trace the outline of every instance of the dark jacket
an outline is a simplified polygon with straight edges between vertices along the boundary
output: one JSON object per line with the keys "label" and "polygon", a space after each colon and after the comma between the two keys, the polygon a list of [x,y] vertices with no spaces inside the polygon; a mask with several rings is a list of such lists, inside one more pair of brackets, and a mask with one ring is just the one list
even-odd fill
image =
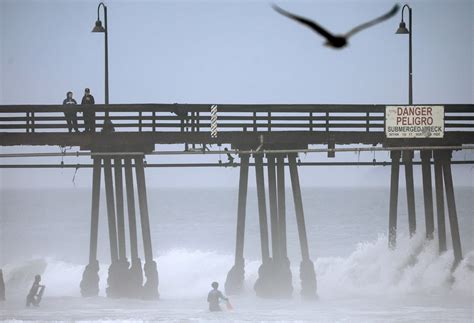
{"label": "dark jacket", "polygon": [[64,105],[69,104],[77,104],[76,100],[73,98],[68,98],[64,99],[63,103]]}
{"label": "dark jacket", "polygon": [[[63,105],[76,105],[77,103],[75,99],[71,98],[72,99],[67,98],[63,100]],[[73,117],[77,114],[76,113],[75,111],[66,111],[68,110],[67,107],[65,112],[64,110],[64,114],[67,116],[65,117],[69,116]]]}
{"label": "dark jacket", "polygon": [[[89,111],[89,109],[87,107],[85,110],[84,108],[83,114],[86,122],[93,122],[93,121],[95,117],[95,112],[93,111]],[[93,96],[89,94],[85,94],[82,99],[81,105],[91,105],[95,104],[95,101]]]}
{"label": "dark jacket", "polygon": [[90,94],[85,94],[82,99],[82,100],[81,104],[84,105],[90,105],[95,104],[95,102],[94,97]]}

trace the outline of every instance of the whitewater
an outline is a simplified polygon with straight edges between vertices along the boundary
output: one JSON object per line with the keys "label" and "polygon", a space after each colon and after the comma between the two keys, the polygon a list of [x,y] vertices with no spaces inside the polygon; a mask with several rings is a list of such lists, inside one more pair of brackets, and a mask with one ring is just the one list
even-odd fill
{"label": "whitewater", "polygon": [[[357,214],[344,217],[346,205],[326,205],[333,200],[334,190],[308,189],[304,194],[309,240],[317,276],[318,297],[316,301],[304,301],[299,294],[299,253],[294,216],[288,207],[289,253],[293,275],[294,297],[290,300],[268,300],[255,298],[253,288],[260,262],[259,253],[256,201],[250,197],[248,208],[248,225],[246,240],[246,272],[245,293],[231,298],[234,310],[211,314],[207,309],[206,296],[212,281],[217,280],[223,285],[227,273],[233,263],[235,204],[234,190],[218,190],[187,192],[180,192],[179,196],[186,194],[193,203],[180,203],[175,192],[163,191],[155,192],[159,199],[150,198],[150,209],[157,213],[152,219],[152,233],[160,281],[159,288],[161,298],[158,302],[127,299],[106,299],[105,294],[108,264],[105,216],[101,215],[100,264],[100,296],[86,299],[80,297],[79,285],[87,256],[88,244],[87,229],[89,221],[87,214],[89,192],[82,192],[84,203],[72,210],[66,219],[61,211],[69,201],[67,192],[29,192],[33,198],[33,207],[19,203],[16,192],[4,192],[2,204],[2,264],[7,292],[7,301],[0,303],[0,318],[6,321],[101,321],[242,322],[472,322],[474,318],[474,255],[472,239],[472,190],[461,190],[457,196],[459,218],[464,250],[463,260],[452,273],[453,253],[449,245],[447,253],[439,255],[437,240],[425,241],[423,229],[423,209],[417,210],[419,232],[411,239],[406,236],[406,211],[401,207],[397,248],[393,250],[387,248],[385,204],[372,203],[370,209],[360,196],[383,197],[389,192],[382,190],[346,190],[345,200]],[[24,300],[34,275],[40,273],[48,289],[39,309],[25,309]],[[35,218],[39,205],[57,198],[58,194],[62,194],[61,202],[53,203],[50,212],[41,211],[42,219]],[[4,228],[31,230],[31,236],[16,236]],[[43,240],[38,238],[43,230],[48,233]],[[188,238],[177,239],[176,232]],[[208,198],[216,195],[220,196],[217,200]],[[222,204],[229,206],[222,212]],[[343,235],[337,227],[345,229]],[[202,220],[197,224],[195,216]],[[200,206],[199,200],[207,202]]]}

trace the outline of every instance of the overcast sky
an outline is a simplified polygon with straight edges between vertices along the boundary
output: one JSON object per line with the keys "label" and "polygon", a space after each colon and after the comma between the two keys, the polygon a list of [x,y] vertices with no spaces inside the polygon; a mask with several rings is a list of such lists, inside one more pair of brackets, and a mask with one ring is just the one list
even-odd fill
{"label": "overcast sky", "polygon": [[[323,39],[309,30],[275,13],[270,6],[271,1],[107,1],[109,30],[110,103],[336,103],[405,104],[407,100],[408,40],[407,35],[395,35],[401,14],[383,23],[355,35],[346,49],[337,51],[323,46]],[[0,0],[0,76],[0,104],[60,104],[70,89],[79,99],[85,87],[89,87],[99,104],[104,100],[103,70],[104,42],[103,35],[90,33],[96,19],[98,1],[44,1]],[[474,6],[471,0],[435,1],[410,1],[413,11],[414,104],[474,103],[473,92],[473,31]],[[356,25],[388,11],[394,5],[393,1],[293,1],[274,1],[288,10],[314,19],[335,33],[344,33]],[[149,186],[238,186],[238,169],[147,169],[147,177]],[[389,175],[388,168],[305,168],[300,172],[303,186],[328,185],[383,185],[388,187]],[[74,184],[71,180],[74,170],[50,170],[1,170],[0,175],[2,187],[91,187],[91,170],[80,169]],[[473,170],[471,166],[455,166],[454,181],[459,185],[473,185]],[[168,158],[148,157],[149,162],[185,161],[216,161],[216,157]],[[344,155],[343,160],[372,160],[373,154],[357,155],[350,153]],[[2,152],[39,150],[31,147],[2,148]],[[325,154],[302,156],[302,160],[326,160]],[[474,154],[462,152],[457,158],[474,158]],[[3,159],[1,163],[26,162],[34,161]],[[91,161],[86,159],[69,158],[65,162]],[[388,153],[377,153],[376,159],[385,159]],[[48,151],[59,151],[59,147],[50,147]],[[42,160],[56,163],[59,159]]]}

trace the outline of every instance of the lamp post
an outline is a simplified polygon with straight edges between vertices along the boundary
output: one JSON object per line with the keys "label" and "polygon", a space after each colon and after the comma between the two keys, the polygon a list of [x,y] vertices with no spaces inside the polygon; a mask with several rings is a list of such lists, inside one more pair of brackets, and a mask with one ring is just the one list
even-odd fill
{"label": "lamp post", "polygon": [[[412,71],[412,8],[406,4],[405,4],[402,9],[402,14],[401,21],[399,25],[399,27],[396,32],[396,34],[408,34],[409,36],[409,105],[413,105],[413,94]],[[409,17],[409,29],[407,29],[405,23],[403,19],[404,9],[408,7]]]}
{"label": "lamp post", "polygon": [[[93,29],[92,28],[92,32],[97,33],[105,33],[105,104],[109,104],[109,96],[108,73],[108,39],[107,16],[107,9],[106,5],[102,2],[98,5],[97,10],[97,20]],[[103,7],[104,15],[104,26],[102,26],[102,23],[99,15],[101,6]],[[108,115],[108,112],[106,112],[106,115]]]}

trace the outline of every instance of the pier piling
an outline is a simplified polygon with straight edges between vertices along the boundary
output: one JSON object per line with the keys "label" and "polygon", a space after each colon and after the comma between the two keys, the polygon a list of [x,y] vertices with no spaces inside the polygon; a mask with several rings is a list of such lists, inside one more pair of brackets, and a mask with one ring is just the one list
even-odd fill
{"label": "pier piling", "polygon": [[309,252],[305,221],[301,191],[296,161],[296,154],[289,154],[288,157],[293,194],[299,239],[302,257],[300,268],[301,293],[304,298],[308,299],[312,299],[316,298],[316,290],[317,286],[316,281],[316,276],[313,263],[309,256]]}
{"label": "pier piling", "polygon": [[136,177],[137,181],[138,195],[142,233],[144,251],[145,257],[144,272],[146,279],[142,289],[142,297],[145,299],[159,299],[158,286],[159,282],[156,262],[154,261],[153,257],[151,237],[147,199],[146,187],[144,169],[143,160],[143,156],[135,157]]}
{"label": "pier piling", "polygon": [[84,271],[80,285],[81,295],[84,297],[97,296],[99,292],[99,277],[98,273],[99,269],[99,264],[97,258],[98,225],[99,214],[100,192],[101,172],[102,162],[100,158],[93,158],[93,174],[92,197],[91,216],[90,239],[89,262]]}
{"label": "pier piling", "polygon": [[272,263],[270,258],[267,213],[265,195],[265,188],[263,164],[263,157],[260,153],[255,156],[255,168],[257,192],[258,202],[259,220],[261,247],[262,263],[258,271],[258,278],[254,286],[257,296],[264,297],[272,296],[273,292],[272,290],[273,284],[273,274],[272,276],[273,268]]}
{"label": "pier piling", "polygon": [[135,207],[134,188],[133,181],[132,162],[131,158],[125,158],[124,161],[125,177],[127,200],[127,205],[129,228],[130,243],[131,265],[129,269],[129,282],[128,286],[129,290],[129,295],[132,297],[140,297],[143,283],[143,274],[141,260],[138,255],[137,235],[136,216]]}
{"label": "pier piling", "polygon": [[120,267],[118,253],[117,234],[116,215],[115,210],[113,181],[112,174],[111,158],[104,158],[104,178],[106,195],[107,213],[109,237],[111,261],[111,264],[108,271],[108,277],[107,281],[108,285],[106,292],[107,296],[113,298],[120,297],[120,285],[122,284]]}
{"label": "pier piling", "polygon": [[[123,183],[122,158],[115,158],[114,161],[115,191],[116,203],[117,228],[118,244],[118,256],[119,258],[117,266],[118,274],[121,282],[129,282],[129,263],[126,254],[125,228],[124,209]],[[118,293],[120,297],[130,296],[130,290],[127,284],[122,283],[120,285]]]}
{"label": "pier piling", "polygon": [[285,174],[284,170],[285,158],[285,154],[277,154],[277,194],[278,216],[279,238],[280,242],[279,243],[280,256],[279,261],[276,266],[276,270],[278,289],[278,296],[283,297],[291,297],[293,291],[292,276],[289,259],[287,253],[286,223],[286,213],[285,190]]}
{"label": "pier piling", "polygon": [[446,199],[448,208],[450,228],[452,238],[452,242],[454,255],[454,259],[453,270],[456,268],[462,259],[462,252],[459,229],[457,215],[454,192],[452,176],[451,169],[451,159],[452,151],[443,151],[442,161],[444,180],[446,192]]}
{"label": "pier piling", "polygon": [[428,150],[424,150],[420,152],[422,164],[422,173],[423,189],[424,205],[425,217],[426,239],[432,240],[434,236],[434,224],[433,201],[432,185],[431,170],[431,163],[432,151]]}
{"label": "pier piling", "polygon": [[442,162],[442,156],[440,156],[439,152],[434,152],[434,170],[435,176],[436,198],[437,220],[437,226],[439,246],[439,253],[441,254],[447,250],[446,239],[445,216],[444,194],[444,190],[442,170],[443,167]]}
{"label": "pier piling", "polygon": [[119,259],[126,259],[126,253],[125,232],[124,211],[123,188],[122,160],[121,158],[115,158],[114,161],[115,190],[116,204],[117,227],[118,241],[118,251]]}
{"label": "pier piling", "polygon": [[248,181],[249,159],[249,155],[245,154],[240,156],[241,161],[239,181],[238,206],[237,215],[236,243],[235,260],[234,264],[228,273],[225,284],[225,290],[227,294],[232,295],[238,294],[242,292],[243,288],[245,273],[245,261],[243,256],[245,229],[246,206],[247,200]]}
{"label": "pier piling", "polygon": [[397,219],[398,199],[399,177],[399,171],[401,151],[391,151],[390,156],[392,161],[391,166],[390,196],[389,219],[389,248],[395,248],[396,244],[397,228]]}
{"label": "pier piling", "polygon": [[405,170],[406,187],[407,201],[408,217],[409,229],[409,234],[411,238],[416,232],[416,223],[415,200],[414,186],[413,171],[413,155],[414,155],[413,151],[403,151],[403,156],[402,156],[404,164]]}
{"label": "pier piling", "polygon": [[272,246],[272,261],[277,264],[280,258],[279,245],[279,229],[278,220],[277,197],[276,180],[275,159],[275,155],[267,155],[267,159],[269,195],[270,215],[271,238]]}

